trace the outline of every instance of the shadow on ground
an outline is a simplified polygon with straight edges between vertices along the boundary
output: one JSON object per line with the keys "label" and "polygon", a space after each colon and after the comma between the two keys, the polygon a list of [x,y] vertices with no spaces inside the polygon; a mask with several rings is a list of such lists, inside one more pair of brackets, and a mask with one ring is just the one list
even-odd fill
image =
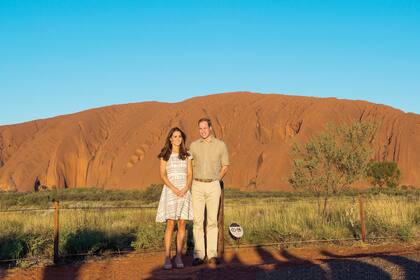
{"label": "shadow on ground", "polygon": [[[239,255],[234,254],[230,259],[223,262],[220,266],[213,268],[204,265],[201,267],[186,267],[183,271],[155,269],[147,279],[238,279],[242,280],[249,279],[394,279],[394,277],[380,267],[369,263],[362,259],[371,257],[385,260],[398,266],[404,273],[404,279],[420,279],[420,263],[405,257],[386,254],[365,254],[345,256],[336,255],[326,250],[320,252],[323,260],[308,260],[300,257],[292,253],[288,249],[272,250],[257,246],[256,251],[260,262],[250,265],[242,261]],[[185,259],[186,264],[191,264],[191,256]]]}
{"label": "shadow on ground", "polygon": [[[192,257],[190,252],[184,258],[185,268],[181,270],[174,269],[169,271],[161,269],[161,262],[163,258],[160,253],[152,255],[131,255],[121,258],[110,258],[92,262],[87,261],[40,268],[23,270],[9,278],[8,270],[0,270],[0,278],[13,279],[41,279],[45,280],[58,279],[72,280],[79,279],[147,279],[238,279],[242,280],[251,279],[396,279],[420,279],[420,266],[418,249],[407,254],[399,255],[392,253],[364,253],[353,254],[339,255],[335,249],[327,250],[277,249],[258,247],[252,250],[228,250],[224,261],[218,267],[211,267],[204,265],[197,267],[191,267]],[[350,252],[358,252],[354,250]]]}

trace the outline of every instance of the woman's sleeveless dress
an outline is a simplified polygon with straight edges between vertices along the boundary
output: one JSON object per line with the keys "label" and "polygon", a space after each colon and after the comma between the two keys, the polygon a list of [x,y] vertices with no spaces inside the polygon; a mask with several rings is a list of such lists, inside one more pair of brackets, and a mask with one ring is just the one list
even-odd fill
{"label": "woman's sleeveless dress", "polygon": [[[190,190],[182,197],[176,196],[165,184],[161,194],[156,217],[156,222],[166,222],[167,219],[176,220],[180,219],[187,220],[192,220],[193,218],[191,194]],[[181,189],[187,184],[187,169],[188,159],[184,160],[179,159],[178,154],[172,154],[167,162],[166,167],[167,176],[169,180],[176,188]]]}

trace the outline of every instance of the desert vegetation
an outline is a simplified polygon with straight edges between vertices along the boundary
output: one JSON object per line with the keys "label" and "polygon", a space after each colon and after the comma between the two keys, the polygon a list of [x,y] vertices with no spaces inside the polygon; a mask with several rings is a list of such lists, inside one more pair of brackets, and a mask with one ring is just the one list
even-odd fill
{"label": "desert vegetation", "polygon": [[[314,240],[349,239],[360,237],[360,223],[357,197],[350,193],[346,196],[332,197],[327,217],[320,218],[317,208],[317,201],[315,197],[302,194],[295,195],[278,193],[277,196],[267,193],[248,193],[226,190],[225,228],[234,221],[244,227],[245,234],[240,243],[249,244],[281,243],[287,246],[291,242]],[[97,201],[64,201],[60,213],[60,256],[74,256],[79,254],[100,255],[123,251],[161,250],[164,230],[164,225],[155,223],[155,201],[149,203],[150,208],[115,208],[115,201],[107,201],[112,209],[85,208],[98,206]],[[20,264],[30,264],[51,259],[53,242],[53,210],[11,211],[19,209],[15,206],[0,215],[0,256],[1,260],[27,258],[16,262]],[[420,235],[420,214],[419,193],[415,190],[400,190],[392,194],[365,192],[365,203],[367,238],[374,239],[380,237],[391,237],[403,240],[412,240]],[[133,194],[128,194],[118,207],[129,205],[136,205]],[[191,222],[188,226],[188,247],[193,247]],[[72,191],[64,191],[59,195],[62,199],[74,198]],[[45,194],[31,194],[31,201],[36,201],[38,196],[43,198]],[[237,244],[225,233],[227,245]],[[85,195],[90,192],[99,193],[104,190],[85,190]],[[110,191],[105,191],[112,197],[117,196]],[[78,196],[83,191],[77,191]],[[153,190],[146,190],[150,194]],[[139,192],[138,196],[145,195]]]}

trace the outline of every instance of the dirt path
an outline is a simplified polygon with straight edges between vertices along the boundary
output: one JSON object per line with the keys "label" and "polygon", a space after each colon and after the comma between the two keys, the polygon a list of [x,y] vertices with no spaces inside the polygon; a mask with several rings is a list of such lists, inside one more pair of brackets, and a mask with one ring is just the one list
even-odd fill
{"label": "dirt path", "polygon": [[88,261],[77,264],[18,269],[0,270],[0,278],[10,280],[40,279],[44,280],[57,279],[81,280],[88,279],[216,279],[358,279],[420,279],[420,244],[403,245],[399,244],[387,244],[389,245],[372,246],[334,247],[330,246],[313,248],[286,249],[278,249],[266,247],[232,249],[226,251],[224,262],[215,269],[206,265],[191,268],[191,256],[185,256],[186,269],[166,271],[161,269],[162,259],[162,253],[135,254],[92,261]]}

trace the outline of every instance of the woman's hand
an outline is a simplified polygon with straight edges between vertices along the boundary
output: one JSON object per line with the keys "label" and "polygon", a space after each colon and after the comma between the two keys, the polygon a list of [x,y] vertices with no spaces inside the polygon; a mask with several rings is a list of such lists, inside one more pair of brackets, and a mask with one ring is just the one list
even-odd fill
{"label": "woman's hand", "polygon": [[180,192],[182,191],[180,190],[175,187],[174,187],[172,188],[171,189],[171,190],[176,196],[181,197],[184,195]]}
{"label": "woman's hand", "polygon": [[180,190],[180,195],[181,193],[180,197],[182,197],[188,192],[189,188],[186,186]]}
{"label": "woman's hand", "polygon": [[161,158],[160,163],[160,175],[164,183],[176,196],[181,197],[184,195],[182,193],[181,195],[181,190],[180,190],[173,185],[168,178],[166,172],[166,166],[167,162]]}

